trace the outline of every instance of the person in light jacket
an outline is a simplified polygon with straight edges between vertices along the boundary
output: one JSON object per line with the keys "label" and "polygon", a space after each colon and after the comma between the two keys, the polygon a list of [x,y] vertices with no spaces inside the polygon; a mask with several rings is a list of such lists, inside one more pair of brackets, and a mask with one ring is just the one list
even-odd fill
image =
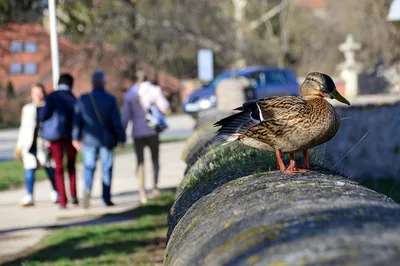
{"label": "person in light jacket", "polygon": [[27,195],[23,197],[19,205],[22,207],[33,206],[34,204],[33,189],[34,191],[35,171],[40,167],[45,167],[49,179],[51,183],[51,188],[50,197],[52,202],[56,203],[58,200],[58,193],[57,195],[54,179],[54,169],[53,169],[49,151],[45,144],[44,140],[39,135],[40,125],[37,114],[39,109],[42,107],[45,96],[45,90],[43,85],[39,84],[36,84],[31,87],[30,93],[32,102],[25,105],[22,110],[21,123],[20,125],[18,139],[15,151],[15,157],[18,159],[22,159],[25,170],[25,182],[27,191]]}
{"label": "person in light jacket", "polygon": [[136,72],[136,81],[125,95],[123,104],[122,123],[124,128],[126,129],[130,121],[132,121],[132,135],[137,159],[136,176],[138,180],[140,199],[142,203],[147,203],[147,196],[145,188],[144,163],[144,149],[147,145],[150,149],[153,165],[153,196],[157,198],[160,194],[158,187],[158,179],[160,167],[159,164],[159,134],[156,130],[149,127],[146,120],[146,112],[152,104],[155,104],[162,113],[166,113],[169,108],[169,103],[164,96],[160,87],[154,85],[148,81],[145,72],[141,70]]}

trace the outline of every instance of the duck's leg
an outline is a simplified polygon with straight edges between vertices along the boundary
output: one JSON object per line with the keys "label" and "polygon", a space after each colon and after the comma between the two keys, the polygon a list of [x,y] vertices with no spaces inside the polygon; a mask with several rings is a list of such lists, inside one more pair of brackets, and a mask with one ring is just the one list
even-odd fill
{"label": "duck's leg", "polygon": [[303,168],[305,169],[309,169],[309,161],[308,154],[308,150],[304,150],[303,153]]}
{"label": "duck's leg", "polygon": [[[310,170],[306,169],[297,168],[296,165],[294,153],[290,153],[290,164],[286,171],[287,174],[302,173],[306,172],[310,172]],[[306,151],[306,153],[307,157],[306,157],[304,165],[306,165],[306,161],[307,163],[307,168],[308,166],[308,155]]]}
{"label": "duck's leg", "polygon": [[290,153],[289,156],[290,154],[290,163],[288,169],[287,167],[287,172],[293,173],[297,171],[295,159],[294,153]]}
{"label": "duck's leg", "polygon": [[285,173],[284,174],[286,173],[286,169],[284,164],[282,160],[282,153],[280,151],[276,151],[276,156],[278,168],[280,169],[281,173]]}

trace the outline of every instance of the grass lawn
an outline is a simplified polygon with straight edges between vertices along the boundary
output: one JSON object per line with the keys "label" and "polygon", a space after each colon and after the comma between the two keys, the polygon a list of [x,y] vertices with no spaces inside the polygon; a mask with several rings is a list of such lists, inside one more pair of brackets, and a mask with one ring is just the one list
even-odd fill
{"label": "grass lawn", "polygon": [[162,198],[155,200],[150,200],[147,204],[123,213],[107,216],[122,217],[126,222],[126,217],[130,217],[127,222],[121,223],[97,225],[54,230],[51,235],[45,238],[28,254],[17,260],[5,265],[21,265],[26,266],[41,265],[45,266],[56,265],[56,266],[83,265],[162,265],[164,256],[167,227],[167,218],[168,212],[174,201],[174,192],[167,192],[162,194]]}
{"label": "grass lawn", "polygon": [[19,127],[20,125],[19,123],[9,124],[5,125],[5,124],[0,123],[0,129],[14,129]]}
{"label": "grass lawn", "polygon": [[[0,162],[0,191],[12,188],[18,187],[24,184],[24,170],[23,165],[21,161],[14,160],[12,161]],[[116,154],[131,152],[133,149],[132,144],[128,144],[122,148],[118,148],[115,150]],[[46,175],[44,169],[39,169],[36,174],[36,179],[37,181],[41,180],[46,179]],[[186,138],[166,138],[161,140],[161,142],[164,143],[182,141]],[[78,163],[82,161],[82,154],[78,152],[77,161]]]}

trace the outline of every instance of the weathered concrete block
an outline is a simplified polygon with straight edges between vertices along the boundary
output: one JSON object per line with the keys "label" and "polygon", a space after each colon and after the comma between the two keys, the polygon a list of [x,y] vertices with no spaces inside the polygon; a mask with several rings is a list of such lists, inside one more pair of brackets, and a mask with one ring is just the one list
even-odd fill
{"label": "weathered concrete block", "polygon": [[166,265],[340,265],[348,263],[355,265],[395,265],[400,259],[400,206],[387,197],[361,186],[356,183],[335,175],[317,172],[303,175],[286,176],[276,171],[236,179],[221,186],[197,201],[190,207],[174,228],[168,243],[165,261]]}
{"label": "weathered concrete block", "polygon": [[210,140],[214,137],[216,132],[218,128],[214,127],[213,124],[219,120],[229,115],[230,113],[223,112],[217,109],[204,113],[196,122],[192,135],[186,140],[184,148],[181,155],[181,159],[186,163],[188,168],[193,165],[200,156],[206,152]]}
{"label": "weathered concrete block", "polygon": [[216,90],[217,106],[219,110],[226,112],[230,112],[234,109],[242,105],[246,100],[245,88],[250,85],[249,81],[245,78],[239,78],[237,79],[224,79],[217,85]]}

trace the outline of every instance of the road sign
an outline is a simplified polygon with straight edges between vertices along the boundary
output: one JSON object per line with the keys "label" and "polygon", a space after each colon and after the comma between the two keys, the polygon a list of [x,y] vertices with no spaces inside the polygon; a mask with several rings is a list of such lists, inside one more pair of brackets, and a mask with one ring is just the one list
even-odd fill
{"label": "road sign", "polygon": [[207,82],[211,81],[214,77],[213,68],[213,53],[211,50],[205,49],[200,49],[198,52],[198,76],[199,80],[203,82]]}
{"label": "road sign", "polygon": [[400,0],[393,0],[393,1],[390,8],[389,13],[387,17],[387,20],[390,21],[400,21]]}

